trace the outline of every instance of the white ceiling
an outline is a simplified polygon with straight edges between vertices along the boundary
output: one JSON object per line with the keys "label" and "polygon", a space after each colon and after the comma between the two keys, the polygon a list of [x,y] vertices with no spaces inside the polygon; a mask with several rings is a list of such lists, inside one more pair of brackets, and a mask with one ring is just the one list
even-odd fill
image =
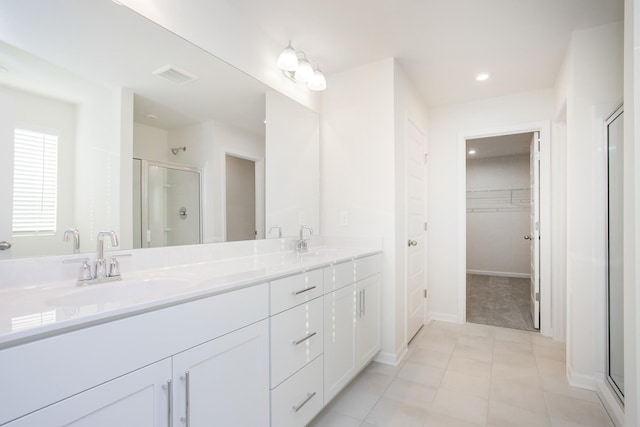
{"label": "white ceiling", "polygon": [[[554,83],[573,31],[622,20],[623,16],[623,0],[326,0],[232,0],[231,4],[272,39],[282,41],[283,47],[291,38],[295,48],[306,52],[320,63],[324,72],[330,74],[380,59],[395,57],[430,107],[553,87]],[[201,14],[215,13],[215,2],[199,1],[198,7]],[[478,72],[489,72],[492,78],[482,84],[473,79]]]}
{"label": "white ceiling", "polygon": [[[474,159],[515,155],[528,154],[530,149],[530,145],[533,135],[530,131],[529,133],[524,133],[481,138],[469,139],[466,144],[467,148],[467,159]],[[471,155],[468,152],[471,149],[477,150],[475,154]]]}
{"label": "white ceiling", "polygon": [[[0,75],[0,84],[12,86],[71,102],[78,102],[84,90],[77,82],[82,81],[133,89],[136,121],[159,127],[168,128],[214,119],[235,126],[255,135],[264,136],[265,99],[266,86],[181,38],[126,8],[117,6],[110,0],[75,1],[63,0],[0,0],[0,65],[8,70]],[[183,69],[198,77],[196,81],[180,86],[153,75],[152,71],[169,64]],[[146,118],[150,114],[157,116],[157,120],[151,122]]]}

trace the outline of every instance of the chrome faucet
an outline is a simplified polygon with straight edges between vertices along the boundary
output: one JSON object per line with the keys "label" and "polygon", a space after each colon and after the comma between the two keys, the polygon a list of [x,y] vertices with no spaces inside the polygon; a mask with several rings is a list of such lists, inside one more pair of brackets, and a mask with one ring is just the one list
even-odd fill
{"label": "chrome faucet", "polygon": [[69,237],[72,236],[73,238],[73,252],[74,254],[78,254],[80,249],[80,235],[78,230],[74,228],[67,228],[64,233],[63,238],[64,243],[69,241]]}
{"label": "chrome faucet", "polygon": [[282,238],[282,230],[281,226],[277,225],[274,225],[270,227],[269,234],[271,234],[271,231],[275,229],[279,230],[278,231],[278,238]]}
{"label": "chrome faucet", "polygon": [[308,230],[309,231],[309,235],[313,235],[313,230],[311,226],[303,225],[302,224],[300,230],[299,235],[299,239],[296,244],[296,251],[300,252],[304,252],[308,251],[308,244],[307,240],[304,239],[304,230]]}
{"label": "chrome faucet", "polygon": [[121,275],[119,265],[117,258],[122,257],[131,256],[131,254],[124,254],[111,256],[108,267],[107,262],[104,256],[104,238],[108,236],[112,246],[118,246],[117,234],[113,231],[100,231],[97,237],[97,253],[95,263],[95,269],[93,275],[89,258],[73,259],[63,261],[65,264],[70,263],[82,263],[76,284],[78,286],[83,286],[100,283],[121,280]]}
{"label": "chrome faucet", "polygon": [[118,240],[115,231],[102,231],[98,233],[97,240],[97,256],[95,262],[95,271],[94,278],[99,280],[107,277],[106,261],[104,257],[104,237],[109,235],[112,246],[118,246]]}

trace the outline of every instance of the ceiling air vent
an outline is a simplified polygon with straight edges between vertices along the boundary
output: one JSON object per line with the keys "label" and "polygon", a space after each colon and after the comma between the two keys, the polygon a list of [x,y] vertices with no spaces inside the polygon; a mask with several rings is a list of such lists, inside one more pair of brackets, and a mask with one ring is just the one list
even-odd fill
{"label": "ceiling air vent", "polygon": [[175,84],[179,85],[183,85],[193,81],[197,79],[197,77],[190,73],[184,70],[179,68],[172,65],[166,65],[154,71],[153,70],[153,74],[163,78]]}

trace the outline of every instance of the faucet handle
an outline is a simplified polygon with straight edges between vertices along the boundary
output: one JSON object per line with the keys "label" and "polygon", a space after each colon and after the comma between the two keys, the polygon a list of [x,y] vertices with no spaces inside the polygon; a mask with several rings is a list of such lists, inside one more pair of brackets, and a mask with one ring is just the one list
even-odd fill
{"label": "faucet handle", "polygon": [[111,256],[109,267],[108,277],[120,277],[121,275],[119,265],[117,258],[130,256],[133,254],[123,254],[121,255],[117,255]]}
{"label": "faucet handle", "polygon": [[89,258],[81,258],[79,259],[72,259],[62,261],[66,264],[71,263],[82,263],[78,276],[77,281],[78,279],[77,285],[82,286],[85,282],[89,281],[93,278],[92,273],[91,265],[89,263]]}
{"label": "faucet handle", "polygon": [[277,229],[278,231],[278,238],[282,238],[282,227],[278,225],[272,225],[270,228],[269,233],[270,235],[272,230]]}

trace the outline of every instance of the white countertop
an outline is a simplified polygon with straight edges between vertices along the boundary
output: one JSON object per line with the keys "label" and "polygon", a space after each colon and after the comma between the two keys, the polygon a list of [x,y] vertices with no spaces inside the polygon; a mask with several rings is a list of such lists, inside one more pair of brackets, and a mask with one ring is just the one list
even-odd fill
{"label": "white countertop", "polygon": [[0,349],[72,330],[152,310],[267,282],[275,278],[290,275],[381,252],[379,248],[323,247],[304,253],[286,251],[216,260],[129,273],[122,268],[123,281],[110,282],[78,287],[74,279],[30,286],[23,286],[0,289]]}

